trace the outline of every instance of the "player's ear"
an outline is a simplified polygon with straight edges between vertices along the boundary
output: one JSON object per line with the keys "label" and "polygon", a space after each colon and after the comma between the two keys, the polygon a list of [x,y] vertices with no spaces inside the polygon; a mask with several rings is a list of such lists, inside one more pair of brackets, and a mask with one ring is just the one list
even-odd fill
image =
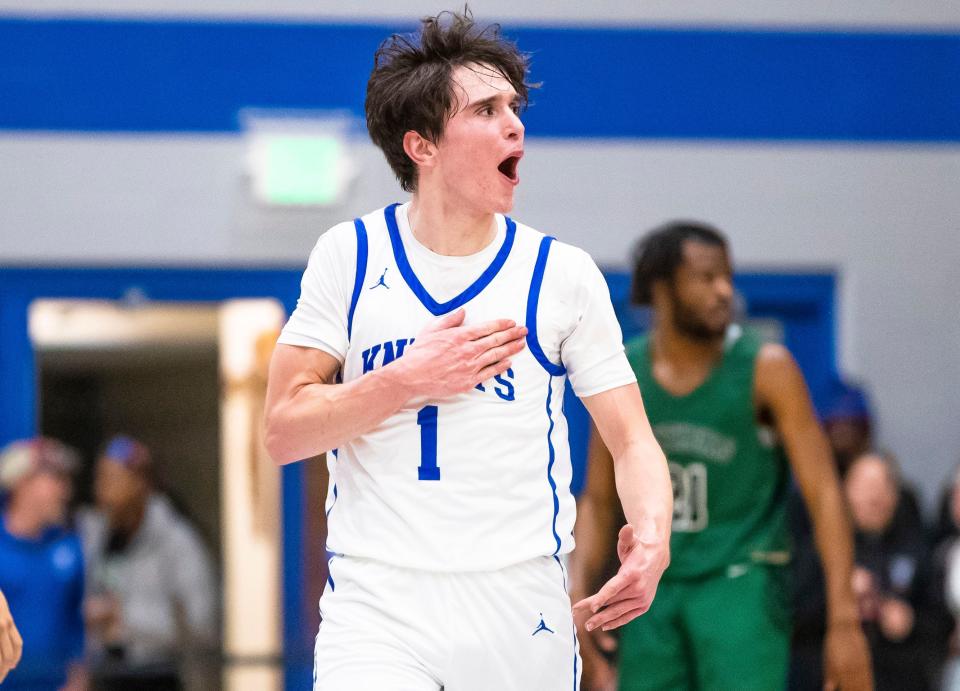
{"label": "player's ear", "polygon": [[405,133],[403,139],[403,145],[405,153],[418,168],[425,167],[432,167],[435,161],[437,149],[435,144],[422,136],[416,131],[410,130]]}

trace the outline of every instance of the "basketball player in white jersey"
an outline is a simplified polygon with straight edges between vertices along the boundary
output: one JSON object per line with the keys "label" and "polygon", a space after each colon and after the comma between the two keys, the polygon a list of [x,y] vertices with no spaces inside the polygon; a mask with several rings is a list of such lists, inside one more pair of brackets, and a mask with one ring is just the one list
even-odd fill
{"label": "basketball player in white jersey", "polygon": [[585,404],[615,460],[618,489],[629,524],[620,532],[621,571],[595,595],[577,604],[591,628],[620,626],[648,609],[667,561],[672,494],[666,463],[647,422],[603,278],[587,254],[503,216],[512,208],[525,134],[518,114],[527,100],[527,60],[492,27],[480,29],[467,14],[425,19],[419,36],[389,38],[378,50],[366,95],[367,126],[411,199],[337,226],[322,235],[309,259],[297,308],[284,329],[272,360],[267,398],[267,445],[273,458],[283,464],[327,452],[331,478],[327,501],[329,580],[320,604],[322,621],[316,643],[315,690],[342,691],[361,689],[457,691],[577,689],[580,663],[561,557],[573,548],[574,502],[569,490],[571,470],[562,400],[566,378]]}

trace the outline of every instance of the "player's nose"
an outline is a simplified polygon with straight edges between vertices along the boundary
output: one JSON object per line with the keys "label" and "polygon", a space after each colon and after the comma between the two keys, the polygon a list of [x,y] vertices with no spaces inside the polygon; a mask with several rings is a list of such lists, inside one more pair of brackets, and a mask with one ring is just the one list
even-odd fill
{"label": "player's nose", "polygon": [[505,134],[508,139],[515,140],[519,140],[522,142],[525,130],[525,128],[518,114],[511,109],[508,109],[506,117]]}

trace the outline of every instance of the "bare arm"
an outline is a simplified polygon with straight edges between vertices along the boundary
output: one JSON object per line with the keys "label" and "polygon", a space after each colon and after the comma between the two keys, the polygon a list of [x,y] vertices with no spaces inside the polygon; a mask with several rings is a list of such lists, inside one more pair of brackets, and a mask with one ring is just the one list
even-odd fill
{"label": "bare arm", "polygon": [[279,463],[287,463],[316,455],[333,448],[375,426],[400,409],[412,395],[390,366],[377,370],[348,384],[335,385],[335,377],[340,368],[339,360],[319,349],[279,344],[274,351],[269,370],[266,409],[266,446],[271,456]]}
{"label": "bare arm", "polygon": [[335,357],[318,349],[278,345],[271,360],[265,409],[267,449],[276,462],[285,463],[319,455],[371,430],[413,400],[437,400],[470,390],[475,385],[505,371],[510,367],[510,358],[523,348],[526,329],[509,320],[496,320],[472,326],[463,326],[465,312],[461,309],[442,317],[424,330],[400,359],[345,384],[335,384],[335,377],[341,365]]}
{"label": "bare arm", "polygon": [[831,683],[839,682],[842,689],[871,689],[868,652],[859,625],[859,614],[851,583],[853,560],[852,532],[827,440],[815,415],[803,376],[790,353],[781,346],[769,344],[764,346],[757,360],[755,386],[758,405],[771,411],[785,447],[793,473],[813,522],[815,539],[824,569],[827,600],[827,675]]}
{"label": "bare arm", "polygon": [[607,630],[623,625],[646,611],[652,602],[659,580],[669,561],[669,543],[673,496],[666,460],[651,430],[637,385],[631,384],[583,399],[612,458],[616,488],[628,523],[619,533],[617,549],[622,565],[617,574],[601,588],[597,594],[580,601],[574,606],[575,614],[582,616],[592,615],[586,623],[587,631],[598,627]]}

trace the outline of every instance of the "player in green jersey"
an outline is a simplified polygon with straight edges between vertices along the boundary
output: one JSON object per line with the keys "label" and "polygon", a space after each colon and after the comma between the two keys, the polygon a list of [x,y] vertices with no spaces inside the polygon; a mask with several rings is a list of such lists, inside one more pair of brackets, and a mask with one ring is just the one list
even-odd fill
{"label": "player in green jersey", "polygon": [[[649,612],[624,627],[619,643],[619,688],[623,691],[743,690],[776,691],[786,684],[790,627],[788,579],[789,543],[786,526],[786,494],[791,469],[810,512],[826,577],[828,598],[827,687],[853,691],[872,688],[869,656],[851,586],[852,552],[851,532],[826,439],[817,421],[802,374],[789,352],[779,344],[764,344],[732,323],[733,291],[731,261],[725,239],[714,229],[699,224],[674,223],[652,232],[636,247],[632,301],[653,306],[654,324],[647,337],[628,343],[628,356],[637,375],[651,424],[668,459],[674,487],[674,512],[670,563]],[[596,434],[592,435],[588,485],[581,499],[572,574],[584,665],[583,690],[612,688],[616,674],[599,650],[612,644],[596,626],[599,597],[579,599],[600,581],[611,554],[618,509],[609,455]]]}

